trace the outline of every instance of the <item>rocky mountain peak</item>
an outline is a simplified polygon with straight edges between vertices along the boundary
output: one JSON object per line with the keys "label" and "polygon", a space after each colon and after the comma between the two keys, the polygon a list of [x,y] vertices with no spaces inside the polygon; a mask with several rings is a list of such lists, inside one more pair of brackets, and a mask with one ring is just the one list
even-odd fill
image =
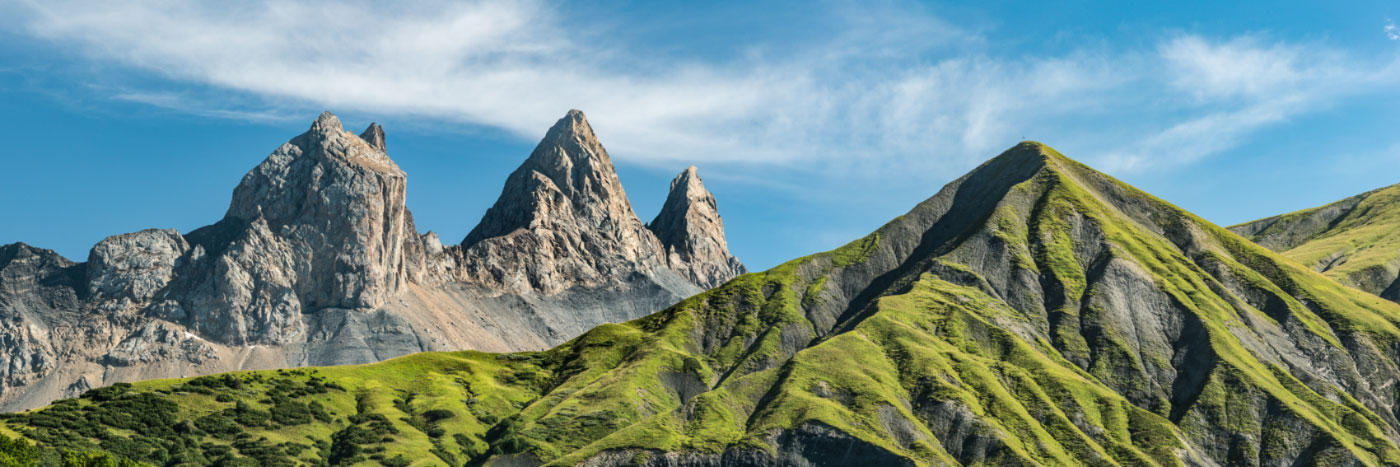
{"label": "rocky mountain peak", "polygon": [[342,132],[344,131],[342,124],[338,117],[329,111],[325,111],[314,121],[310,131],[312,133],[325,135]]}
{"label": "rocky mountain peak", "polygon": [[508,178],[499,198],[462,242],[471,263],[465,270],[472,280],[521,291],[536,290],[552,293],[578,285],[595,285],[609,282],[621,275],[666,268],[661,245],[635,214],[606,151],[597,138],[582,112],[573,109],[553,125],[527,159]]}
{"label": "rocky mountain peak", "polygon": [[[397,180],[396,186],[402,186],[406,175],[379,148],[383,143],[383,129],[373,124],[365,134],[376,139],[378,144],[343,131],[339,118],[329,112],[323,112],[306,132],[285,143],[245,176],[234,192],[234,197],[226,217],[235,217],[248,222],[262,215],[275,224],[316,213],[311,211],[323,208],[337,210],[332,202],[349,200],[308,199],[308,194],[320,192],[325,182],[347,181],[348,194],[368,194],[373,188],[361,182],[382,178]],[[372,174],[357,169],[371,169]]]}
{"label": "rocky mountain peak", "polygon": [[710,196],[708,191],[704,187],[703,183],[698,176],[698,170],[696,166],[690,165],[673,179],[670,185],[670,190],[668,195],[668,199],[679,192],[687,198]]}
{"label": "rocky mountain peak", "polygon": [[524,162],[508,177],[500,198],[463,242],[463,246],[470,246],[486,238],[508,234],[517,229],[531,228],[532,224],[550,219],[576,218],[591,225],[617,224],[635,216],[606,151],[599,142],[581,112],[574,110],[556,123]]}
{"label": "rocky mountain peak", "polygon": [[572,110],[551,128],[541,142],[521,167],[549,178],[576,206],[582,208],[586,215],[597,216],[635,216],[609,156],[581,111]]}
{"label": "rocky mountain peak", "polygon": [[500,198],[462,243],[468,248],[484,239],[508,234],[518,229],[528,229],[550,219],[576,218],[586,226],[619,226],[633,223],[636,216],[618,178],[610,158],[581,111],[573,110],[556,122],[522,165],[509,176]]}
{"label": "rocky mountain peak", "polygon": [[724,234],[723,222],[719,215],[715,198],[704,186],[693,164],[675,177],[672,181],[667,199],[661,211],[648,226],[662,244],[666,252],[668,266],[704,289],[714,287],[746,271],[743,265],[729,253]]}
{"label": "rocky mountain peak", "polygon": [[[201,245],[215,256],[189,267],[202,269],[186,278],[197,292],[187,296],[185,309],[201,311],[191,316],[197,329],[211,329],[212,335],[231,336],[233,341],[277,341],[298,336],[297,329],[274,329],[282,323],[298,327],[300,312],[326,308],[357,309],[376,307],[393,294],[405,280],[404,244],[417,236],[405,204],[406,175],[382,152],[383,131],[374,124],[367,132],[379,145],[344,131],[338,118],[327,111],[319,116],[307,132],[286,142],[246,175],[234,191],[229,210],[221,223],[191,233],[191,238],[218,238],[217,244]],[[261,317],[244,316],[255,310]]]}
{"label": "rocky mountain peak", "polygon": [[360,138],[366,142],[372,147],[381,152],[387,152],[387,148],[384,131],[382,127],[376,123],[371,123],[369,127],[360,135]]}

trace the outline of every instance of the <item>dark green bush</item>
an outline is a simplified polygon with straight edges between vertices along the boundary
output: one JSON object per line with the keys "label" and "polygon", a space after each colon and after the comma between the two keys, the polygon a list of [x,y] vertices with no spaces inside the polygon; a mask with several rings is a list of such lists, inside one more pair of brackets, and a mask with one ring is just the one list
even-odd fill
{"label": "dark green bush", "polygon": [[443,409],[436,409],[427,411],[422,414],[423,418],[430,423],[435,423],[443,420],[452,419],[455,415],[451,411]]}
{"label": "dark green bush", "polygon": [[411,463],[410,459],[407,458],[400,454],[393,458],[385,459],[380,461],[381,465],[388,467],[408,467]]}
{"label": "dark green bush", "polygon": [[273,406],[270,411],[271,417],[277,423],[288,426],[298,425],[310,423],[312,418],[312,412],[306,404],[294,400],[285,396],[275,396],[273,399]]}
{"label": "dark green bush", "polygon": [[253,408],[242,401],[238,401],[234,409],[229,409],[232,413],[234,420],[241,425],[248,427],[265,427],[272,414]]}

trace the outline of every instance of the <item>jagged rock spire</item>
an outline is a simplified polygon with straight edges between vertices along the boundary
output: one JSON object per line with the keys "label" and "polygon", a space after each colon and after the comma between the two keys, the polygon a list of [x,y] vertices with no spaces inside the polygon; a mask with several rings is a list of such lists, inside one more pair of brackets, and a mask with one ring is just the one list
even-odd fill
{"label": "jagged rock spire", "polygon": [[328,134],[343,131],[343,127],[338,117],[328,111],[324,111],[313,123],[310,132],[318,134]]}
{"label": "jagged rock spire", "polygon": [[463,241],[469,263],[465,270],[468,279],[515,289],[555,292],[577,285],[601,284],[635,272],[647,274],[665,268],[661,246],[633,211],[609,157],[581,111],[571,110],[552,127],[532,153],[508,178],[500,197]]}
{"label": "jagged rock spire", "polygon": [[624,228],[633,221],[640,225],[618,178],[610,158],[580,110],[571,110],[552,127],[527,159],[509,176],[499,199],[463,241],[463,246],[469,247],[487,238],[509,234],[516,230],[571,217],[588,226]]}
{"label": "jagged rock spire", "polygon": [[736,276],[746,272],[746,268],[728,252],[723,223],[719,215],[715,198],[704,186],[697,172],[696,167],[692,165],[673,178],[667,199],[662,209],[648,227],[659,239],[666,251],[668,266],[704,289],[715,287]]}
{"label": "jagged rock spire", "polygon": [[376,123],[371,123],[369,127],[359,136],[372,147],[382,152],[387,152],[387,148],[385,136],[383,128]]}

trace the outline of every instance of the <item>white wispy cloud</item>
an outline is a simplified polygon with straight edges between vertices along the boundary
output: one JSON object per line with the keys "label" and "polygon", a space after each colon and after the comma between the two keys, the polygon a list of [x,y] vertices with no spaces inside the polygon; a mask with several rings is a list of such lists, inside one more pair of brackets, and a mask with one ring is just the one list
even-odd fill
{"label": "white wispy cloud", "polygon": [[1318,45],[1292,44],[1252,37],[1216,40],[1190,35],[1167,37],[1156,50],[1083,49],[1051,57],[1010,57],[994,54],[992,40],[912,7],[893,5],[840,12],[837,27],[823,40],[793,45],[760,44],[731,58],[709,59],[646,54],[606,38],[619,24],[585,24],[560,14],[554,5],[535,1],[421,2],[392,11],[376,3],[266,2],[231,9],[224,3],[137,1],[123,2],[23,2],[2,26],[64,47],[99,62],[156,73],[175,81],[261,97],[246,107],[220,108],[227,103],[169,91],[122,88],[110,97],[216,117],[262,119],[284,114],[279,108],[322,107],[337,110],[426,117],[498,128],[532,139],[568,108],[584,108],[616,157],[642,163],[690,161],[818,166],[845,173],[881,173],[892,165],[920,171],[981,159],[1021,139],[1054,134],[1069,140],[1095,139],[1096,157],[1123,171],[1188,162],[1234,147],[1256,131],[1325,106],[1329,99],[1395,89],[1381,74],[1397,71],[1394,61],[1358,58]]}
{"label": "white wispy cloud", "polygon": [[1389,40],[1395,41],[1400,40],[1400,27],[1397,27],[1393,20],[1387,17],[1386,22],[1384,28],[1384,32],[1386,36]]}
{"label": "white wispy cloud", "polygon": [[1257,131],[1330,106],[1341,99],[1364,95],[1393,94],[1400,90],[1400,85],[1393,78],[1400,69],[1400,63],[1393,58],[1375,62],[1368,62],[1327,47],[1270,41],[1258,36],[1244,36],[1222,41],[1210,41],[1198,36],[1180,36],[1161,43],[1158,52],[1161,62],[1153,71],[1168,81],[1162,96],[1179,98],[1177,102],[1161,105],[1160,109],[1177,116],[1159,119],[1163,124],[1160,130],[1148,132],[1131,144],[1107,155],[1105,167],[1112,169],[1130,170],[1193,162],[1202,158],[1237,146]]}

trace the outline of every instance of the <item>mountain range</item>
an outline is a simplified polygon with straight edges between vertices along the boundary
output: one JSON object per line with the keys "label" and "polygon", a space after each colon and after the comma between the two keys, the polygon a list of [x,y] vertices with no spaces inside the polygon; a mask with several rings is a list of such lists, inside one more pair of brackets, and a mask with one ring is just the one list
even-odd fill
{"label": "mountain range", "polygon": [[[727,466],[833,465],[1400,465],[1399,391],[1400,305],[1350,286],[1064,156],[1040,143],[1024,142],[991,159],[869,235],[832,251],[799,258],[764,272],[744,274],[643,318],[600,326],[549,350],[506,354],[426,352],[369,365],[244,372],[92,389],[43,409],[0,417],[0,434],[34,441],[10,450],[42,461],[66,449],[161,465],[574,465]],[[564,262],[534,269],[506,271],[505,263],[460,268],[498,287],[543,287]],[[539,237],[512,239],[485,221],[464,243],[466,252],[479,250],[488,237],[523,246]],[[556,179],[534,178],[534,186],[558,186]],[[1252,236],[1271,228],[1234,228]],[[1294,237],[1322,238],[1302,229]]]}
{"label": "mountain range", "polygon": [[153,229],[107,237],[92,248],[86,262],[75,263],[53,252],[19,243],[0,247],[0,364],[0,410],[32,408],[118,382],[201,375],[234,370],[367,363],[421,351],[471,349],[493,351],[537,350],[557,345],[597,325],[642,317],[746,271],[728,251],[715,201],[691,166],[676,177],[663,209],[649,227],[636,216],[609,159],[582,112],[574,110],[558,121],[519,168],[509,176],[499,199],[461,244],[444,246],[436,233],[420,234],[405,203],[406,175],[388,156],[385,132],[375,123],[359,135],[344,130],[337,116],[325,112],[302,134],[281,145],[238,183],[226,214],[219,222],[184,234],[172,229]]}

